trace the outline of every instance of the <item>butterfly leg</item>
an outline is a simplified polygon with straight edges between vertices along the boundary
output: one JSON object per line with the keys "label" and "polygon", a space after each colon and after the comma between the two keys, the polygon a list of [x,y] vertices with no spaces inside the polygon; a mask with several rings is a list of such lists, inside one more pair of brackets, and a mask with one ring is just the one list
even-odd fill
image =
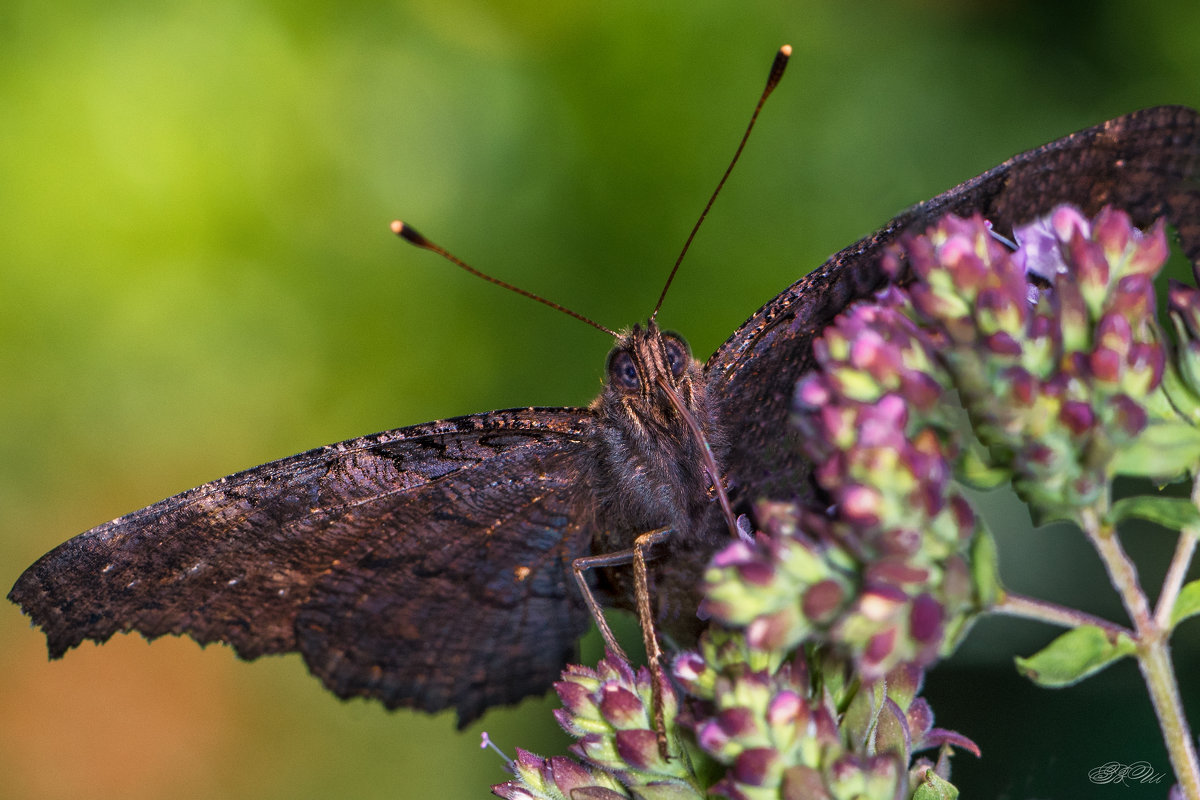
{"label": "butterfly leg", "polygon": [[631,563],[633,556],[633,550],[623,550],[614,553],[576,558],[572,563],[573,573],[584,600],[604,640],[606,649],[625,661],[629,661],[607,622],[603,611],[587,582],[583,572],[592,569],[613,566],[618,566]]}
{"label": "butterfly leg", "polygon": [[650,602],[646,556],[647,550],[668,537],[672,529],[664,528],[644,533],[636,539],[633,547],[634,561],[635,589],[638,611],[652,684],[652,700],[653,722],[659,752],[664,759],[669,759],[668,743],[665,730],[665,720],[662,693],[666,680],[663,664],[663,654],[656,630],[654,617]]}
{"label": "butterfly leg", "polygon": [[662,696],[662,689],[666,680],[662,665],[663,653],[657,636],[654,616],[650,601],[647,565],[647,553],[656,545],[667,540],[673,530],[665,527],[639,535],[631,548],[612,553],[578,558],[573,561],[573,571],[584,598],[595,620],[608,649],[627,663],[629,659],[617,642],[583,574],[588,569],[633,564],[638,619],[642,630],[645,649],[652,680],[652,698],[653,722],[659,749],[664,758],[668,758],[668,752]]}

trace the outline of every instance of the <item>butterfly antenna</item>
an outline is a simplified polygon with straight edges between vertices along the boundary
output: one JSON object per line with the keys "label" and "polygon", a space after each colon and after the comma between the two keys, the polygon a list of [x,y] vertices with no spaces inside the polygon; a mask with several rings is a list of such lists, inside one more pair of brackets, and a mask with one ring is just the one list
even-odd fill
{"label": "butterfly antenna", "polygon": [[413,245],[437,254],[471,274],[513,292],[541,303],[551,308],[566,314],[616,338],[618,334],[612,330],[575,311],[528,291],[491,276],[472,267],[443,248],[433,243],[413,228],[399,220],[394,220],[390,226],[393,233]]}
{"label": "butterfly antenna", "polygon": [[792,52],[791,45],[784,45],[778,50],[771,68],[766,86],[757,103],[747,127],[732,159],[690,233],[667,279],[650,319],[654,319],[659,311],[675,275],[695,236],[737,162],[745,146],[762,108],[768,98],[781,79]]}

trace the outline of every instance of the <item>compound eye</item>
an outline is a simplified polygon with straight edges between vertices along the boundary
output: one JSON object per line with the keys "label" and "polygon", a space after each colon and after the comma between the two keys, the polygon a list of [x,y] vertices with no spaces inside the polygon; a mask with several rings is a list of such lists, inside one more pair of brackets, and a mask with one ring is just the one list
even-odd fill
{"label": "compound eye", "polygon": [[673,335],[668,334],[663,336],[662,340],[666,355],[668,365],[673,376],[677,381],[685,372],[691,359],[689,347],[682,339]]}
{"label": "compound eye", "polygon": [[613,354],[609,361],[608,370],[610,382],[625,392],[636,392],[640,385],[640,378],[636,362],[629,351],[622,350]]}

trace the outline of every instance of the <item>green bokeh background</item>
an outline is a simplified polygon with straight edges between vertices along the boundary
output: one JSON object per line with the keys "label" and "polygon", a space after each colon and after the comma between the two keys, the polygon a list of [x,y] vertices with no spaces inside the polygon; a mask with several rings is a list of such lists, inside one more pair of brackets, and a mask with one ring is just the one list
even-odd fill
{"label": "green bokeh background", "polygon": [[[7,1],[0,18],[0,589],[45,550],[80,531],[203,481],[314,446],[400,425],[507,406],[585,404],[597,391],[608,340],[594,330],[473,279],[389,236],[387,222],[399,215],[479,267],[618,328],[646,316],[683,239],[733,149],[777,46],[790,41],[797,53],[741,163],[692,250],[660,316],[705,355],[781,288],[899,211],[1030,147],[1125,112],[1157,103],[1200,104],[1200,9],[1195,2],[748,2],[609,0],[603,3],[458,0],[333,4],[261,2],[95,3]],[[43,642],[14,607],[0,603],[0,796],[17,798],[478,797],[503,776],[496,759],[475,747],[481,726],[506,746],[562,751],[544,701],[492,714],[460,736],[448,716],[431,718],[334,700],[290,657],[240,664],[225,648],[124,637],[48,665]],[[983,624],[944,675],[939,722],[975,737],[986,753],[979,765],[960,755],[962,785],[981,797],[1090,796],[1086,767],[1141,757],[1167,768],[1131,664],[1111,672],[1085,700],[1101,718],[1068,740],[1062,696],[1014,683],[1012,699],[998,699],[1011,674],[1004,651],[1029,652],[1053,633],[1031,625]],[[1099,573],[1095,560],[1067,534],[1008,534],[1004,573],[1017,588],[1062,600]],[[1119,789],[1122,799],[1166,794],[1161,787]],[[1143,575],[1155,586],[1163,557],[1156,551]],[[1108,707],[1128,693],[1130,712]]]}

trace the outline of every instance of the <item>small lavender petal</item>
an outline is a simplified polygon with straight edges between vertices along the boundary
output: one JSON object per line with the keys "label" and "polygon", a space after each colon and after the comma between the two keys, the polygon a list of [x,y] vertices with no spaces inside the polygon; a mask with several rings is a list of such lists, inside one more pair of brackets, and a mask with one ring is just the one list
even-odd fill
{"label": "small lavender petal", "polygon": [[1068,271],[1060,249],[1060,241],[1048,216],[1036,220],[1031,223],[1014,227],[1014,237],[1020,247],[1016,256],[1019,265],[1027,272],[1053,284],[1058,276]]}

